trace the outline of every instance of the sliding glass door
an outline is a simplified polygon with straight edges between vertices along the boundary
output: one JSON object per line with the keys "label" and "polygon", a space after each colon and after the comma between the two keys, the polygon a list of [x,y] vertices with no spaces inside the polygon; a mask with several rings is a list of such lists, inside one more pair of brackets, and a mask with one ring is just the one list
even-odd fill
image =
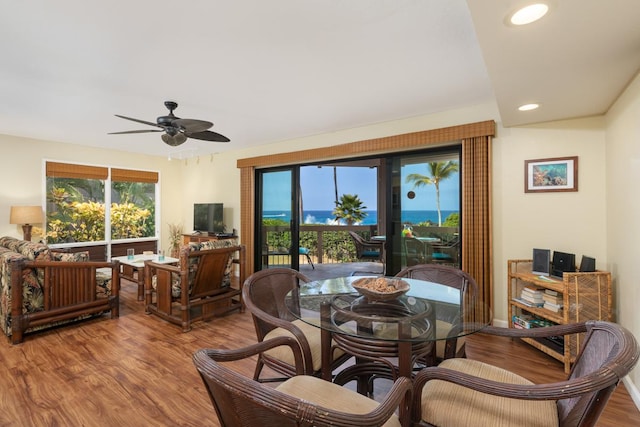
{"label": "sliding glass door", "polygon": [[297,167],[265,171],[258,171],[256,179],[258,184],[257,203],[256,246],[256,265],[263,269],[274,267],[286,267],[298,269],[299,265],[298,249],[299,215],[297,202],[299,198],[296,184],[299,180]]}
{"label": "sliding glass door", "polygon": [[[424,263],[434,263],[461,267],[461,210],[460,147],[372,158],[354,159],[314,165],[297,165],[289,167],[257,171],[256,226],[256,265],[261,269],[281,266],[300,269],[300,237],[310,256],[308,263],[313,259],[316,264],[361,262],[351,250],[348,231],[353,231],[369,238],[385,239],[385,253],[386,275],[393,275],[406,266]],[[344,210],[345,196],[359,202],[340,217],[340,210],[332,211],[337,205]],[[305,197],[303,211],[303,193]]]}
{"label": "sliding glass door", "polygon": [[388,206],[387,243],[387,274],[391,276],[407,266],[423,263],[435,263],[461,267],[461,225],[460,216],[461,208],[460,153],[459,148],[450,149],[446,151],[399,155],[388,158],[391,195],[391,202]]}

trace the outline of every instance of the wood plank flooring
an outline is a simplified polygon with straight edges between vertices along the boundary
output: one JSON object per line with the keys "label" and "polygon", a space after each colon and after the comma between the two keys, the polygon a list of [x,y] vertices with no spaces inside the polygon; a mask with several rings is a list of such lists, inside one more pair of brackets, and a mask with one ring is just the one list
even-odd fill
{"label": "wood plank flooring", "polygon": [[[5,338],[0,344],[0,356],[3,371],[0,377],[0,426],[218,426],[217,418],[201,381],[191,361],[192,352],[202,347],[235,348],[254,342],[255,334],[249,313],[233,314],[207,322],[197,322],[190,333],[182,333],[178,327],[144,313],[143,303],[136,300],[136,286],[128,281],[123,285],[120,318],[112,321],[108,316],[27,336],[24,343],[11,346]],[[558,362],[520,342],[477,335],[467,341],[469,357],[494,363],[517,372],[537,382],[550,378],[558,379],[564,377],[562,367]],[[640,425],[640,413],[631,400],[624,387],[620,385],[598,425],[607,427]],[[252,360],[236,364],[237,369],[251,377],[256,362]]]}

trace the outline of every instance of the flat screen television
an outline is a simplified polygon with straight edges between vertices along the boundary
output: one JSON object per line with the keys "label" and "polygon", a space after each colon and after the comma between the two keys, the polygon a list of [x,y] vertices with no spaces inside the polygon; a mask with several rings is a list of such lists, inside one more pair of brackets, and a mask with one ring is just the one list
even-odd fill
{"label": "flat screen television", "polygon": [[212,233],[212,234],[219,233],[224,233],[225,229],[223,217],[223,203],[198,203],[194,205],[194,231]]}

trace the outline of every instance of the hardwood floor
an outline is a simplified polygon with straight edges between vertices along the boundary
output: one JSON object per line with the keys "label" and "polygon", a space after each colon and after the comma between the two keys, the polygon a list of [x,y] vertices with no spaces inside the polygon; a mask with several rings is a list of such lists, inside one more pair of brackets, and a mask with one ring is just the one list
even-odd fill
{"label": "hardwood floor", "polygon": [[[178,327],[167,323],[154,316],[144,314],[143,303],[136,300],[136,286],[129,281],[123,285],[120,318],[112,321],[108,316],[27,336],[24,343],[12,346],[6,339],[0,345],[0,355],[5,370],[0,377],[0,426],[209,426],[218,426],[217,418],[201,381],[191,361],[193,351],[204,347],[235,348],[254,342],[255,334],[249,313],[233,314],[207,322],[197,322],[190,333],[182,333]],[[477,335],[467,341],[469,357],[493,363],[517,372],[537,382],[551,378],[558,379],[564,376],[560,363],[520,342]],[[621,384],[600,420],[600,427],[640,425],[640,413]],[[256,362],[252,360],[235,364],[246,375],[251,376]]]}

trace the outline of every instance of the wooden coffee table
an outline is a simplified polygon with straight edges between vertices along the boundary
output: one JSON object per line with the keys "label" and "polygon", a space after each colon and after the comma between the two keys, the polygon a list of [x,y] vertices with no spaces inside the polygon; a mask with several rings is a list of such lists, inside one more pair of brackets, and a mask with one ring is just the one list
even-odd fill
{"label": "wooden coffee table", "polygon": [[138,287],[138,293],[137,298],[140,302],[144,300],[144,277],[143,273],[145,261],[152,261],[161,264],[177,264],[180,259],[166,256],[161,261],[158,254],[140,254],[134,256],[132,259],[127,256],[112,257],[112,260],[119,260],[121,267],[120,280],[121,282],[123,278],[137,283]]}

